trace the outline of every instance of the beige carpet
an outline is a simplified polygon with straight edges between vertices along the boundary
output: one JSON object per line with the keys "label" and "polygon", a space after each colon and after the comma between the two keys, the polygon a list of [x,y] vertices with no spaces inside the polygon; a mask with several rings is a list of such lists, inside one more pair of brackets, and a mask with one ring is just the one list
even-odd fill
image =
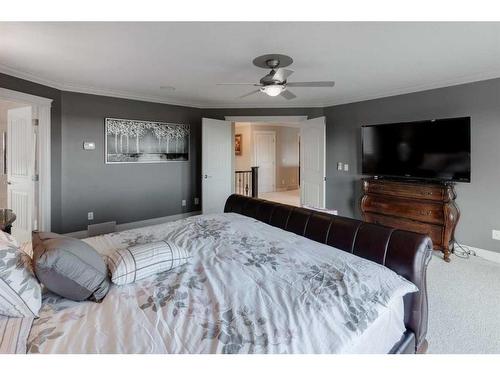
{"label": "beige carpet", "polygon": [[452,255],[451,263],[445,263],[437,254],[430,262],[428,270],[429,312],[429,331],[427,336],[429,343],[428,353],[500,353],[500,263],[491,262],[478,257],[471,257],[467,259],[462,259]]}
{"label": "beige carpet", "polygon": [[259,193],[259,198],[269,200],[275,202],[296,206],[300,206],[300,195],[299,190],[289,190],[287,191],[275,192]]}

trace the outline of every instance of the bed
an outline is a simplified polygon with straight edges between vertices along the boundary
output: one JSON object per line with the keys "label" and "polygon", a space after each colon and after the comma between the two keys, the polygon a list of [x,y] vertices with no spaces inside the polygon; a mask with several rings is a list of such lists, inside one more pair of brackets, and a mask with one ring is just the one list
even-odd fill
{"label": "bed", "polygon": [[70,301],[50,293],[45,293],[39,318],[35,319],[26,338],[27,353],[407,353],[424,352],[426,348],[427,312],[425,273],[432,247],[429,237],[421,235],[243,196],[233,195],[228,198],[224,214],[202,215],[169,223],[90,238],[85,241],[105,256],[118,249],[137,244],[166,239],[187,248],[191,255],[188,264],[133,284],[113,287],[101,303]]}

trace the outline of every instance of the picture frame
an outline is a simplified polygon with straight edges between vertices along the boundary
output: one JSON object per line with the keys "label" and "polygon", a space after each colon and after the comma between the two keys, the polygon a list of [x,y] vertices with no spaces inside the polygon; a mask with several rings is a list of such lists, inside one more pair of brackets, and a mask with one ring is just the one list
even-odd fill
{"label": "picture frame", "polygon": [[105,118],[104,134],[105,140],[105,163],[110,164],[163,163],[168,162],[189,161],[190,145],[190,128],[189,124],[178,124],[165,122],[112,118]]}
{"label": "picture frame", "polygon": [[235,155],[240,156],[242,155],[242,134],[235,134],[235,143],[234,141],[235,147]]}

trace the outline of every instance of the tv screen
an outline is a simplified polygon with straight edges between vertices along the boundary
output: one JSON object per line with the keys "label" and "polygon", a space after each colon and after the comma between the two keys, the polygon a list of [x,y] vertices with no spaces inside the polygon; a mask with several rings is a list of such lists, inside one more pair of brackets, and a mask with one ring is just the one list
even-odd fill
{"label": "tv screen", "polygon": [[428,179],[465,182],[470,182],[470,117],[443,119],[413,122],[362,126],[362,174],[369,175],[423,179]]}

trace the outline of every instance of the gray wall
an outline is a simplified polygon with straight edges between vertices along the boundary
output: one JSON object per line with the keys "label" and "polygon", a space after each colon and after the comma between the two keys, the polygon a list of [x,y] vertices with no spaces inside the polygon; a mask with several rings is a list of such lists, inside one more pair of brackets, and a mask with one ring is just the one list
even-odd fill
{"label": "gray wall", "polygon": [[52,99],[51,116],[51,204],[52,230],[57,231],[61,231],[61,91],[56,89],[14,77],[0,73],[0,87]]}
{"label": "gray wall", "polygon": [[[461,216],[456,235],[458,241],[472,246],[500,252],[500,241],[491,240],[492,229],[500,229],[500,79],[491,80],[397,96],[374,100],[324,108],[327,121],[327,207],[339,209],[339,214],[344,216],[359,217],[359,201],[361,194],[360,176],[361,166],[361,144],[360,125],[463,116],[471,116],[471,178],[472,182],[457,184],[457,202],[461,210]],[[335,169],[337,161],[348,162],[351,167],[349,172],[340,172]],[[453,143],[453,134],[449,140]]]}
{"label": "gray wall", "polygon": [[[500,252],[500,241],[491,240],[491,229],[500,229],[500,200],[497,192],[500,185],[500,79],[491,80],[362,102],[324,108],[200,109],[65,92],[0,73],[0,87],[6,88],[53,99],[52,118],[52,226],[54,231],[63,232],[83,229],[87,226],[86,212],[95,211],[95,222],[110,220],[128,222],[194,210],[192,198],[200,195],[200,129],[201,117],[220,118],[227,116],[265,116],[304,115],[313,118],[325,115],[327,120],[327,207],[338,209],[341,215],[359,217],[360,181],[360,125],[367,124],[460,116],[472,116],[472,183],[457,185],[458,201],[462,214],[457,233],[457,239],[466,244]],[[103,119],[108,116],[130,118],[188,122],[192,125],[191,158],[190,163],[174,163],[154,165],[123,165],[105,166],[103,159]],[[84,152],[81,144],[85,139],[97,142],[97,151]],[[335,165],[337,161],[349,162],[350,172],[338,172]],[[184,210],[180,204],[182,198],[189,202]]]}
{"label": "gray wall", "polygon": [[[62,92],[62,233],[85,229],[88,223],[87,212],[93,211],[95,223],[115,220],[119,223],[124,223],[171,215],[201,209],[193,204],[194,197],[200,197],[201,139],[200,111],[198,109],[76,93]],[[104,163],[104,117],[189,123],[191,128],[190,149],[190,160],[186,162],[175,162],[151,164],[126,164],[108,165]],[[86,151],[82,148],[83,141],[96,141],[96,151]],[[181,199],[187,200],[187,207],[181,207]]]}
{"label": "gray wall", "polygon": [[[85,229],[88,223],[87,212],[94,211],[94,222],[113,220],[123,223],[197,210],[192,198],[201,196],[201,183],[199,178],[201,171],[201,117],[223,118],[227,115],[308,115],[313,117],[322,116],[322,108],[227,109],[201,110],[197,108],[183,107],[67,92],[0,73],[0,87],[53,99],[51,112],[52,230],[63,233]],[[181,162],[160,164],[124,165],[104,165],[104,117],[119,117],[137,119],[188,122],[191,126],[191,157],[189,162]],[[84,151],[81,144],[84,140],[96,142],[96,151]],[[181,199],[187,199],[187,207],[181,207]]]}

